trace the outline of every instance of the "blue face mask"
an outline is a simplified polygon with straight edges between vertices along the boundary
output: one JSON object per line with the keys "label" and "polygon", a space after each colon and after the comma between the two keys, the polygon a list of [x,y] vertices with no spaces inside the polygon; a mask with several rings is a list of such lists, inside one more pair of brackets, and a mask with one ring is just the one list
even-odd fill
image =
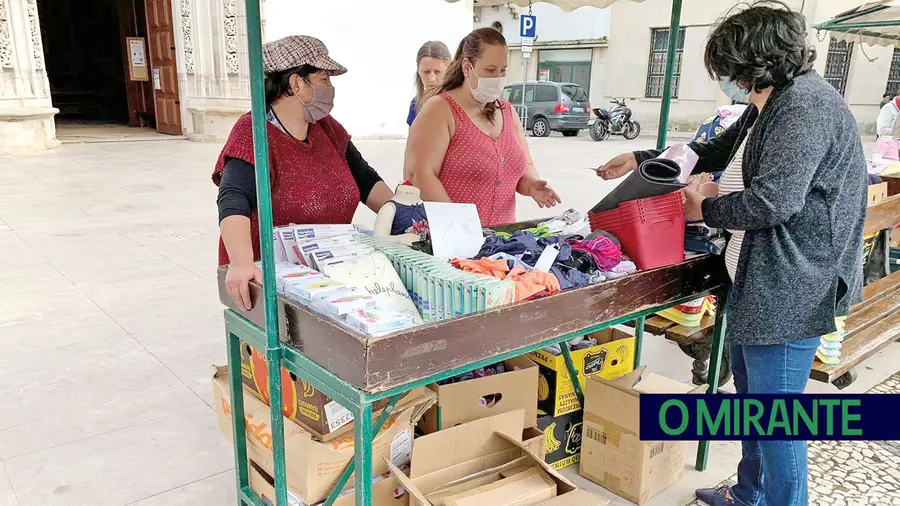
{"label": "blue face mask", "polygon": [[719,77],[719,83],[720,87],[727,97],[736,102],[749,103],[750,92],[747,90],[741,89],[734,81],[727,77]]}

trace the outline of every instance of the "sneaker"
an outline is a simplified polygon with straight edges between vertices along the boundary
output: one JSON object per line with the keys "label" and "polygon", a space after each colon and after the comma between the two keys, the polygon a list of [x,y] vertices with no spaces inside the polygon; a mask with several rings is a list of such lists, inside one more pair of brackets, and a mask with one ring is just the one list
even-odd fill
{"label": "sneaker", "polygon": [[696,495],[699,501],[707,506],[737,506],[737,502],[733,498],[730,490],[730,486],[723,485],[715,488],[697,489],[696,491]]}

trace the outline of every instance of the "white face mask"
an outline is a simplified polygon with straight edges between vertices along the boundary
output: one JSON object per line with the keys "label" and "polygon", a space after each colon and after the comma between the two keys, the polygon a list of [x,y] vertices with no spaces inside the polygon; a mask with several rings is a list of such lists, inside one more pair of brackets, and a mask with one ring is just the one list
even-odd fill
{"label": "white face mask", "polygon": [[[467,82],[471,90],[474,99],[481,104],[488,104],[496,101],[501,97],[506,81],[506,77],[482,77],[475,75],[478,80],[478,87],[472,87],[467,77]],[[473,65],[471,72],[473,74],[475,73]]]}
{"label": "white face mask", "polygon": [[720,87],[725,94],[727,96],[735,102],[745,103],[749,103],[750,92],[739,87],[736,82],[726,77],[721,77],[719,80]]}

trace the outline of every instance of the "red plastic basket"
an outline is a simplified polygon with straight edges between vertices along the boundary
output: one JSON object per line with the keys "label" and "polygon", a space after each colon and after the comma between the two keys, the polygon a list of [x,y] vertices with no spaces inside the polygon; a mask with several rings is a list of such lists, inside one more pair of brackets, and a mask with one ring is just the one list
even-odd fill
{"label": "red plastic basket", "polygon": [[640,269],[645,270],[676,264],[684,261],[684,228],[685,222],[680,191],[661,196],[625,202],[615,209],[597,214],[589,213],[589,220],[592,231],[605,230],[615,235],[619,240],[624,251]]}
{"label": "red plastic basket", "polygon": [[670,210],[674,208],[683,209],[681,192],[672,192],[663,195],[623,202],[619,205],[619,209],[625,210],[628,209],[634,209],[644,212],[656,210]]}

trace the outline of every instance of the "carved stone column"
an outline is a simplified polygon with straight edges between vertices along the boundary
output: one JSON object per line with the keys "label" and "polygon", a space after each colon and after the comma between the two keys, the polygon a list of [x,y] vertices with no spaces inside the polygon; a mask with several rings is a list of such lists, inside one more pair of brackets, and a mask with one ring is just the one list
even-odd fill
{"label": "carved stone column", "polygon": [[48,80],[45,70],[43,50],[36,0],[0,0],[0,155],[38,151],[57,146],[54,117],[59,111],[52,107]]}
{"label": "carved stone column", "polygon": [[183,124],[185,133],[190,139],[198,141],[220,141],[226,138],[235,121],[250,109],[249,94],[249,78],[244,0],[180,0],[177,5],[178,13],[175,17],[176,25],[180,25],[176,33],[179,39],[181,60],[179,72]]}

